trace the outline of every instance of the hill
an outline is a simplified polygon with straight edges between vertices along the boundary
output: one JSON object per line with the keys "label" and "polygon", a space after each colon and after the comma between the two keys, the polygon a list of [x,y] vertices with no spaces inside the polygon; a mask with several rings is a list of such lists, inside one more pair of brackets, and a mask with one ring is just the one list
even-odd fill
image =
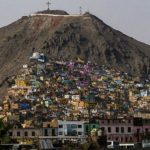
{"label": "hill", "polygon": [[86,13],[83,15],[70,15],[66,12],[57,10],[58,11],[45,12],[47,11],[39,12],[29,16],[25,16],[13,23],[7,26],[0,29],[0,83],[6,83],[2,81],[4,81],[7,77],[11,75],[16,74],[17,70],[25,63],[29,62],[29,58],[34,51],[43,52],[50,58],[57,59],[59,58],[64,59],[75,59],[79,58],[90,61],[120,69],[122,71],[128,72],[134,75],[149,75],[150,71],[150,46],[136,40],[114,29],[107,25],[101,20],[92,14]]}

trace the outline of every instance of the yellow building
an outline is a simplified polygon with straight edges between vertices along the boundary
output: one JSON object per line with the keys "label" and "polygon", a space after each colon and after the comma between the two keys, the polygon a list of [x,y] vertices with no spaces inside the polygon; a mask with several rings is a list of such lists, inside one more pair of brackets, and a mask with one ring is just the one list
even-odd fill
{"label": "yellow building", "polygon": [[24,89],[26,88],[21,88],[19,89],[15,87],[16,88],[12,88],[8,90],[8,95],[18,96],[19,95],[24,95],[27,91],[28,88]]}
{"label": "yellow building", "polygon": [[27,86],[27,81],[24,76],[19,76],[21,75],[17,76],[17,79],[15,81],[16,86],[20,88],[26,88]]}
{"label": "yellow building", "polygon": [[23,128],[30,128],[32,124],[33,121],[31,120],[25,120],[23,124],[22,125]]}
{"label": "yellow building", "polygon": [[16,82],[15,80],[17,87],[23,88],[27,87],[27,82],[24,80],[20,79],[16,79]]}
{"label": "yellow building", "polygon": [[53,121],[49,121],[43,122],[43,128],[50,128],[48,127],[57,128],[58,126],[58,120],[56,119],[51,120]]}
{"label": "yellow building", "polygon": [[9,101],[3,101],[3,104],[4,110],[9,110],[10,106],[8,102]]}
{"label": "yellow building", "polygon": [[11,109],[18,109],[19,107],[20,106],[16,103],[11,103],[11,107],[10,105]]}
{"label": "yellow building", "polygon": [[70,104],[73,106],[74,110],[78,110],[87,108],[89,106],[88,102],[86,102],[78,100],[73,100],[75,101],[70,101]]}

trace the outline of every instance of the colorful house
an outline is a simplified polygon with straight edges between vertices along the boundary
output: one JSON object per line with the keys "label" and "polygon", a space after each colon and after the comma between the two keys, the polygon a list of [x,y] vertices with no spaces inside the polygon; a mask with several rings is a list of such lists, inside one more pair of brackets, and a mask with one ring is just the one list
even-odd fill
{"label": "colorful house", "polygon": [[84,129],[85,135],[89,135],[93,129],[99,129],[100,125],[99,127],[99,123],[94,122],[88,123],[90,122],[86,122],[85,124],[84,122]]}

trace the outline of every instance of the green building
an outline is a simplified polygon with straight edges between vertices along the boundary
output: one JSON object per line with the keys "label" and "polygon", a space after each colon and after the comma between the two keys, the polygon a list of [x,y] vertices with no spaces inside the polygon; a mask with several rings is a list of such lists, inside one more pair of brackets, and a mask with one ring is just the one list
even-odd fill
{"label": "green building", "polygon": [[85,134],[85,135],[89,135],[93,129],[99,129],[99,123],[84,123],[84,128],[85,132],[84,130]]}

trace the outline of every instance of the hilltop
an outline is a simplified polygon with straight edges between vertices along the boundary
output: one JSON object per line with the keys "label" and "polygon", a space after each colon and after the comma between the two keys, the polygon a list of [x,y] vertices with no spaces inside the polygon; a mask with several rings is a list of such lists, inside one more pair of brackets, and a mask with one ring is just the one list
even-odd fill
{"label": "hilltop", "polygon": [[53,14],[58,15],[69,15],[66,11],[60,10],[43,10],[45,11],[40,11],[35,14],[52,14],[55,15]]}

